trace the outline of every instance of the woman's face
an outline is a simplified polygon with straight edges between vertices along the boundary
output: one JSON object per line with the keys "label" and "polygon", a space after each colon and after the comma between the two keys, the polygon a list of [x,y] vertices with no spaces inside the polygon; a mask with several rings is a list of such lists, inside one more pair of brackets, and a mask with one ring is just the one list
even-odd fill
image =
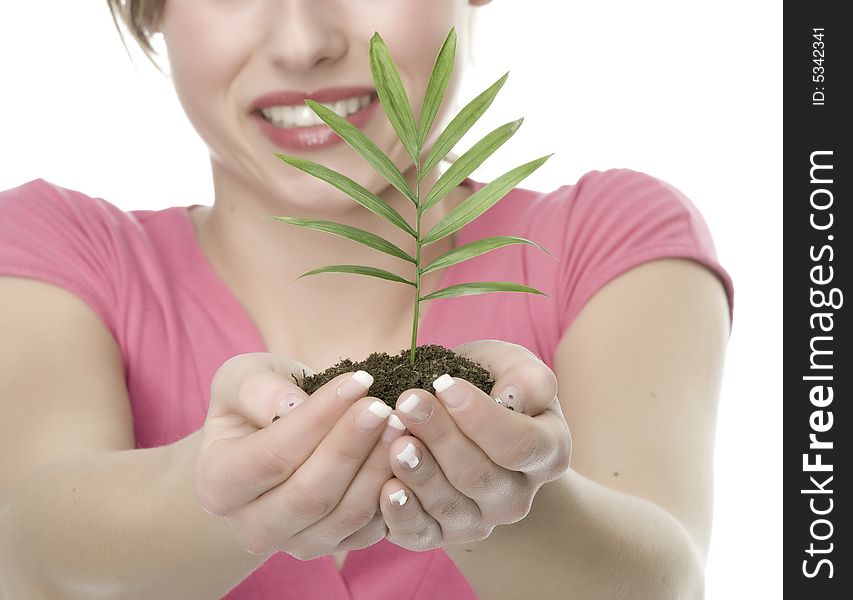
{"label": "woman's face", "polygon": [[[314,93],[325,88],[355,86],[374,89],[369,62],[369,42],[375,31],[381,35],[393,57],[418,119],[424,93],[437,53],[451,27],[456,26],[458,43],[453,78],[431,134],[432,140],[450,115],[466,53],[469,0],[167,0],[159,29],[163,34],[175,89],[189,120],[210,149],[216,181],[229,181],[228,188],[255,188],[260,194],[308,207],[322,202],[323,211],[353,206],[353,201],[329,185],[280,161],[272,152],[302,156],[339,171],[377,193],[388,185],[346,142],[323,146],[282,147],[263,132],[267,125],[252,108],[260,96],[279,91]],[[405,172],[411,167],[411,161],[379,106],[360,128]],[[286,104],[304,107],[304,101],[293,101]]]}

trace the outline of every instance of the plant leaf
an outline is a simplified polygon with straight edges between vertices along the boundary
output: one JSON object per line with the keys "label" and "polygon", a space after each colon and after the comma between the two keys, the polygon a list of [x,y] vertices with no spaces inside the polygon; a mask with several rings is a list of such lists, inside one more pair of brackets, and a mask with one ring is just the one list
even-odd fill
{"label": "plant leaf", "polygon": [[357,242],[410,262],[416,264],[416,259],[392,243],[372,233],[347,225],[335,223],[330,221],[305,219],[283,216],[269,216],[269,218],[308,228],[331,233]]}
{"label": "plant leaf", "polygon": [[401,215],[382,199],[347,177],[315,162],[298,157],[274,153],[279,159],[307,173],[325,181],[347,194],[357,202],[372,212],[384,218],[416,239],[418,234],[405,220]]}
{"label": "plant leaf", "polygon": [[403,175],[394,163],[380,150],[378,146],[361,131],[346,119],[324,105],[307,98],[304,102],[330,127],[390,183],[405,196],[416,206],[418,204],[416,195]]}
{"label": "plant leaf", "polygon": [[435,225],[421,242],[422,246],[427,245],[455,232],[487,210],[502,198],[522,180],[539,168],[553,153],[515,168],[502,175],[479,190],[463,201]]}
{"label": "plant leaf", "polygon": [[414,282],[408,280],[388,271],[372,267],[353,265],[332,265],[326,267],[318,268],[302,274],[296,279],[306,276],[321,273],[333,272],[358,274],[370,276],[416,286]]}
{"label": "plant leaf", "polygon": [[454,162],[440,177],[432,187],[422,204],[420,210],[422,214],[446,196],[463,181],[515,133],[523,122],[523,118],[498,127],[479,141]]}
{"label": "plant leaf", "polygon": [[377,93],[387,116],[415,165],[419,165],[419,153],[417,137],[417,128],[414,122],[413,112],[405,89],[401,81],[392,57],[379,33],[375,32],[370,42],[370,64],[374,82],[377,88]]}
{"label": "plant leaf", "polygon": [[501,247],[514,244],[530,244],[544,251],[556,259],[551,252],[534,242],[521,237],[511,236],[496,236],[479,240],[454,248],[438,257],[421,271],[421,275],[464,261]]}
{"label": "plant leaf", "polygon": [[430,152],[426,161],[418,174],[421,180],[449,152],[480,117],[490,105],[508,77],[509,71],[492,85],[466,105],[451,121],[445,129],[438,137]]}
{"label": "plant leaf", "polygon": [[454,66],[457,43],[455,27],[452,27],[437,56],[424,97],[418,128],[418,148],[422,147],[425,140],[428,135],[445,94]]}
{"label": "plant leaf", "polygon": [[534,288],[520,284],[511,282],[493,282],[476,282],[453,285],[439,290],[419,299],[421,301],[442,298],[479,294],[499,291],[522,292],[550,296]]}

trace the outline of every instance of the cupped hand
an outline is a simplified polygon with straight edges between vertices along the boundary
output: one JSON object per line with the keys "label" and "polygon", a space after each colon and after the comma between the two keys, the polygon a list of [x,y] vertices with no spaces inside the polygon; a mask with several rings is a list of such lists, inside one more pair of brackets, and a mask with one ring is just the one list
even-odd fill
{"label": "cupped hand", "polygon": [[556,376],[539,358],[522,346],[497,340],[480,340],[460,345],[452,349],[486,368],[495,379],[494,397],[504,391],[500,403],[466,380],[447,376],[439,377],[434,384],[438,389],[434,395],[422,389],[410,389],[400,395],[395,409],[411,433],[393,442],[387,457],[395,475],[383,486],[379,504],[389,531],[385,537],[392,543],[412,551],[423,551],[448,545],[479,541],[489,536],[495,526],[517,522],[528,514],[536,493],[543,484],[558,478],[568,470],[571,452],[571,436],[558,401]]}
{"label": "cupped hand", "polygon": [[[390,443],[402,434],[405,428],[383,401],[364,395],[367,388],[349,373],[339,375],[308,396],[294,381],[294,376],[301,381],[304,364],[268,353],[249,353],[235,356],[223,363],[213,378],[209,411],[203,427],[195,474],[195,492],[204,511],[227,518],[241,546],[253,554],[266,554],[281,550],[301,560],[311,560],[337,551],[359,549],[381,541],[387,530],[379,508],[379,491],[392,474],[387,458]],[[271,423],[274,414],[287,416]],[[368,376],[365,382],[369,386],[373,379]]]}

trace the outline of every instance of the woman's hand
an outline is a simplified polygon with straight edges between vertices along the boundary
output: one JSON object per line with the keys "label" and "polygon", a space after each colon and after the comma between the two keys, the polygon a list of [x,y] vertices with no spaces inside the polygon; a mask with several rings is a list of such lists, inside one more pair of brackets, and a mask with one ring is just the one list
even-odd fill
{"label": "woman's hand", "polygon": [[[397,400],[396,411],[411,433],[392,443],[388,457],[395,476],[383,485],[380,506],[388,529],[387,540],[412,551],[423,551],[448,545],[478,541],[488,537],[495,526],[517,522],[527,515],[539,486],[562,476],[569,468],[571,449],[570,433],[558,401],[556,376],[541,360],[524,347],[496,340],[481,340],[460,345],[453,350],[486,368],[496,380],[492,393],[506,391],[501,404],[465,379],[441,377],[436,380],[438,398],[422,389],[409,389]],[[417,395],[418,403],[408,397],[413,393]]]}
{"label": "woman's hand", "polygon": [[[202,432],[195,478],[196,492],[202,507],[211,514],[224,516],[231,524],[241,545],[251,554],[264,554],[282,550],[301,560],[310,560],[337,551],[363,548],[381,540],[387,531],[378,505],[380,489],[392,474],[387,458],[390,444],[405,428],[383,401],[363,396],[367,388],[348,372],[331,380],[308,397],[291,376],[302,377],[303,364],[268,353],[250,353],[232,357],[221,366],[212,380],[210,408]],[[270,422],[277,413],[287,417]],[[369,386],[373,379],[368,375],[365,382]]]}

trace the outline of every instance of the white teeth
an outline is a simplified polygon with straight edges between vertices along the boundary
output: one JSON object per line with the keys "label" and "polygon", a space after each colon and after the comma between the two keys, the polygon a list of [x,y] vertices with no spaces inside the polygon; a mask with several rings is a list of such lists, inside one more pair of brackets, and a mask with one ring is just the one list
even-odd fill
{"label": "white teeth", "polygon": [[[299,106],[277,106],[261,109],[263,116],[276,125],[283,128],[319,125],[325,123],[306,105]],[[372,98],[371,93],[361,96],[343,99],[332,103],[321,103],[343,118],[360,110],[369,104]]]}
{"label": "white teeth", "polygon": [[293,107],[294,121],[296,125],[316,125],[324,123],[306,104],[301,106]]}
{"label": "white teeth", "polygon": [[347,111],[347,100],[341,100],[334,103],[333,109],[335,113],[342,117],[346,117],[349,113]]}

